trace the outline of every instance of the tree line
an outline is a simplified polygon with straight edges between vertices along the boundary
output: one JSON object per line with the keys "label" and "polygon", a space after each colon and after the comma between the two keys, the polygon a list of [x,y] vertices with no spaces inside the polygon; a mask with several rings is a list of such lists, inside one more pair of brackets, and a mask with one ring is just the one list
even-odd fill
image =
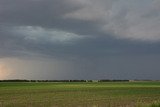
{"label": "tree line", "polygon": [[12,80],[0,80],[0,82],[128,82],[131,80],[110,80],[106,79],[98,80],[23,80],[19,79],[16,79]]}

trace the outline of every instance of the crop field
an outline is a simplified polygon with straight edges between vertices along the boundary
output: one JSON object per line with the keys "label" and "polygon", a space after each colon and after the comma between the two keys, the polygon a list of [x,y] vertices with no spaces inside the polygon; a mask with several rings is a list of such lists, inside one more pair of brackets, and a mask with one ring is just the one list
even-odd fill
{"label": "crop field", "polygon": [[12,82],[14,83],[8,82],[1,82],[0,85],[0,107],[160,107],[160,82],[96,82],[90,82],[86,83],[80,82],[57,82],[59,83],[51,82],[30,83],[28,82],[24,83],[18,82]]}

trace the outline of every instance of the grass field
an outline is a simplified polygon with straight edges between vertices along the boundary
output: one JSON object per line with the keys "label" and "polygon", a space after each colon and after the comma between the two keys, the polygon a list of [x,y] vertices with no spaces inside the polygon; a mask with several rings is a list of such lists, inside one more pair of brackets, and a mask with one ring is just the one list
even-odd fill
{"label": "grass field", "polygon": [[112,82],[90,83],[38,83],[6,83],[2,82],[1,84],[0,82],[0,107],[139,107],[141,106],[146,107],[144,106],[151,107],[160,107],[160,82]]}

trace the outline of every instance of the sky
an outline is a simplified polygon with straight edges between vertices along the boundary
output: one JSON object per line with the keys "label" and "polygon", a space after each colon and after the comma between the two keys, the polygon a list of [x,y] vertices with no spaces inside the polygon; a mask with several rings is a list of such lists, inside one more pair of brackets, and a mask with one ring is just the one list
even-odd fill
{"label": "sky", "polygon": [[160,0],[0,0],[0,79],[48,79],[52,80],[59,79],[145,79],[158,80],[160,77]]}

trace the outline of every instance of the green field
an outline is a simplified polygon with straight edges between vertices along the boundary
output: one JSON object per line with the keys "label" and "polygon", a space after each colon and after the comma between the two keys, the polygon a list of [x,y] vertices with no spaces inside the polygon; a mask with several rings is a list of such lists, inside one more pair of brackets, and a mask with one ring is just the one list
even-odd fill
{"label": "green field", "polygon": [[[160,100],[160,82],[110,82],[88,83],[52,83],[53,82],[43,83],[26,83],[6,83],[2,82],[1,84],[0,82],[0,107],[139,107],[143,105],[145,105],[144,107],[154,102],[159,102]],[[152,107],[160,107],[160,104],[156,106],[153,103],[151,107]]]}

